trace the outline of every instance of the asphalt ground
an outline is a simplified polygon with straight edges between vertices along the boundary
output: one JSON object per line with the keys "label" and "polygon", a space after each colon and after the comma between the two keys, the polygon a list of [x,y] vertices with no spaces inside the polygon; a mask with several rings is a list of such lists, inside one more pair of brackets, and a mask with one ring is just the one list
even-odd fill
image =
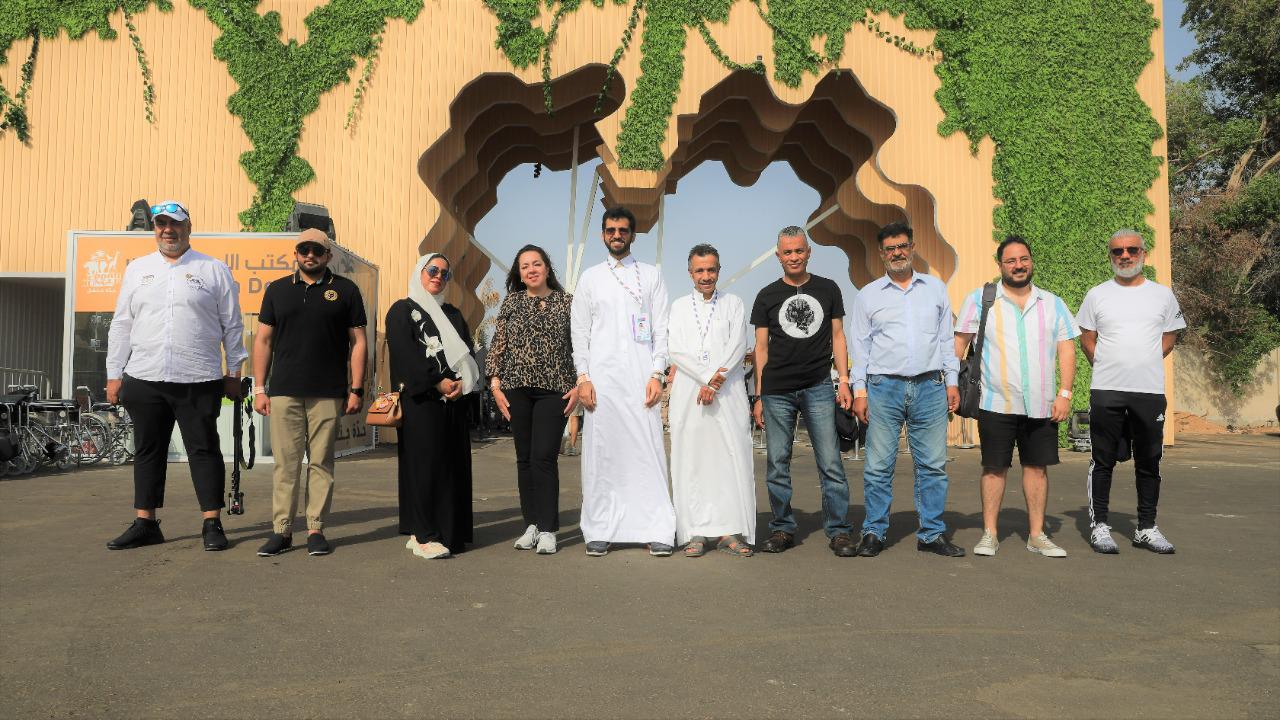
{"label": "asphalt ground", "polygon": [[[297,549],[272,559],[255,556],[270,527],[270,465],[246,472],[247,513],[224,520],[233,546],[221,554],[201,551],[197,507],[184,466],[171,466],[163,545],[112,553],[103,546],[131,521],[131,468],[94,468],[0,480],[0,715],[7,717],[317,718],[332,717],[1046,717],[1280,717],[1280,535],[1280,436],[1182,436],[1165,455],[1160,525],[1179,551],[1162,557],[1122,542],[1119,556],[1099,556],[1088,549],[1084,483],[1087,456],[1068,452],[1051,472],[1048,530],[1071,555],[1058,561],[1028,553],[1020,483],[1010,481],[1001,518],[1001,549],[993,559],[971,556],[980,534],[978,450],[953,450],[947,523],[969,556],[952,560],[916,551],[909,456],[901,456],[887,550],[876,559],[832,557],[821,531],[816,473],[809,450],[798,449],[794,466],[801,545],[781,555],[652,558],[640,547],[590,559],[576,530],[580,485],[576,458],[562,458],[562,550],[550,557],[511,548],[521,529],[510,439],[475,449],[476,546],[453,560],[428,561],[413,557],[398,534],[394,450],[341,460],[328,532],[335,554],[314,558]],[[1111,521],[1121,536],[1134,530],[1132,465],[1117,470]],[[862,520],[861,461],[849,460],[855,529]],[[763,455],[757,454],[760,539],[766,535]]]}

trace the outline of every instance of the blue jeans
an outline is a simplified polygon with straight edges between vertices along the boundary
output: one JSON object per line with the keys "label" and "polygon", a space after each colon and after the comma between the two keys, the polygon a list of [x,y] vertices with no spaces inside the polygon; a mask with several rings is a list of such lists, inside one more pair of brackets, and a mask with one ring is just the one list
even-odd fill
{"label": "blue jeans", "polygon": [[945,532],[946,528],[941,519],[948,493],[948,478],[945,470],[947,425],[947,404],[946,389],[939,373],[933,372],[910,378],[885,375],[869,375],[867,383],[869,420],[866,437],[866,459],[864,465],[865,518],[862,529],[863,534],[871,533],[883,540],[888,527],[900,433],[905,422],[915,475],[915,505],[920,524],[916,535],[921,541],[930,542]]}
{"label": "blue jeans", "polygon": [[767,447],[767,486],[773,518],[769,525],[771,531],[781,531],[794,534],[797,527],[791,505],[792,494],[791,461],[797,412],[802,412],[812,445],[821,482],[825,534],[829,537],[852,532],[848,519],[849,489],[840,454],[835,424],[835,391],[829,380],[805,389],[779,394],[763,395],[762,401]]}

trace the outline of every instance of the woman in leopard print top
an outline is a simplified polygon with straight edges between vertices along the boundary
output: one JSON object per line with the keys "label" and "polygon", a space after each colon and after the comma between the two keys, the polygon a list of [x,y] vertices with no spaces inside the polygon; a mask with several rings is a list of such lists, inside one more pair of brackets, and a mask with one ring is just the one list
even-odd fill
{"label": "woman in leopard print top", "polygon": [[564,427],[577,402],[576,372],[573,365],[570,332],[570,309],[572,298],[559,284],[545,250],[528,244],[518,252],[506,282],[508,294],[500,310],[485,370],[497,405],[511,425],[515,443],[518,487],[526,530],[515,543],[516,549],[537,549],[538,554],[556,553],[559,484],[557,455]]}

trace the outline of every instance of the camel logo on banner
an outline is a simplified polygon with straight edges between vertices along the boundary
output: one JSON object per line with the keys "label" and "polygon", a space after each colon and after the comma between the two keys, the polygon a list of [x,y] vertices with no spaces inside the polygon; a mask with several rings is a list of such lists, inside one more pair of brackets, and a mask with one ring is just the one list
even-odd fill
{"label": "camel logo on banner", "polygon": [[119,264],[120,252],[109,253],[102,249],[97,249],[84,264],[83,262],[84,280],[83,290],[90,293],[106,293],[115,294],[122,276],[123,271]]}

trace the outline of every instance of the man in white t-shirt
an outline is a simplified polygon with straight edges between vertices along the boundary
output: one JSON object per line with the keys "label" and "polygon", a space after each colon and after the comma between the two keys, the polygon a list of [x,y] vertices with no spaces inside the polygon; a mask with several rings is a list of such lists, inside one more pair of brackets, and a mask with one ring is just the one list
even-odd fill
{"label": "man in white t-shirt", "polygon": [[1111,555],[1118,552],[1108,521],[1109,497],[1113,471],[1126,426],[1132,433],[1132,452],[1135,468],[1138,519],[1133,544],[1161,554],[1173,554],[1174,548],[1156,526],[1164,420],[1167,407],[1163,358],[1173,350],[1179,331],[1187,326],[1172,290],[1142,276],[1145,253],[1142,236],[1134,230],[1120,230],[1110,238],[1109,251],[1115,278],[1089,290],[1077,315],[1082,348],[1093,369],[1090,397],[1090,425],[1092,457],[1088,479],[1091,525],[1090,546],[1097,552]]}

